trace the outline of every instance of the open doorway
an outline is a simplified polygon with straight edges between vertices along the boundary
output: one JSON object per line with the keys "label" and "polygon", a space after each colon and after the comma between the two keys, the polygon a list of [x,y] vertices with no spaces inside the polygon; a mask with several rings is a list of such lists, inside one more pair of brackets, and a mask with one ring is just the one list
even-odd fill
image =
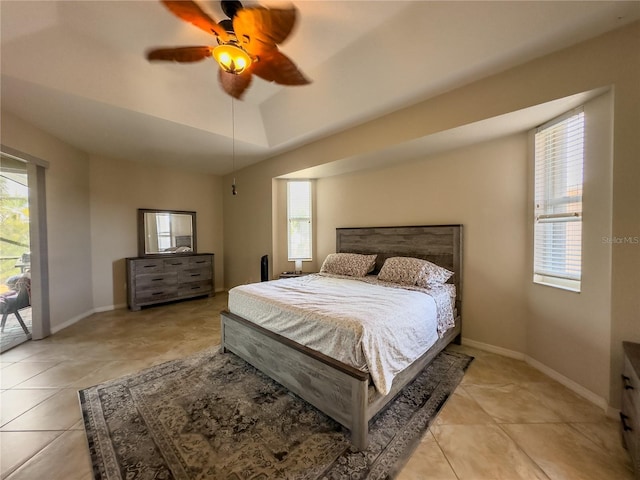
{"label": "open doorway", "polygon": [[1,155],[0,160],[0,311],[2,322],[0,336],[0,352],[4,352],[13,347],[31,339],[32,326],[31,292],[31,268],[29,192],[27,165],[23,162]]}

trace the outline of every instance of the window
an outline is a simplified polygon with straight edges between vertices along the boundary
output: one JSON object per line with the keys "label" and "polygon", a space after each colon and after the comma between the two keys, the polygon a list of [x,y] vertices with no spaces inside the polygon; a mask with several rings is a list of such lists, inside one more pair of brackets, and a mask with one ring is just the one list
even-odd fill
{"label": "window", "polygon": [[287,194],[288,244],[288,257],[289,261],[298,260],[312,260],[312,220],[311,181],[289,181],[287,187]]}
{"label": "window", "polygon": [[535,134],[535,216],[534,239],[534,282],[573,290],[580,291],[582,259],[582,205],[583,183],[584,133],[584,113],[582,107],[539,127]]}
{"label": "window", "polygon": [[156,223],[158,243],[158,251],[162,252],[172,247],[171,240],[172,239],[171,222],[170,214],[164,213],[158,213],[156,216]]}

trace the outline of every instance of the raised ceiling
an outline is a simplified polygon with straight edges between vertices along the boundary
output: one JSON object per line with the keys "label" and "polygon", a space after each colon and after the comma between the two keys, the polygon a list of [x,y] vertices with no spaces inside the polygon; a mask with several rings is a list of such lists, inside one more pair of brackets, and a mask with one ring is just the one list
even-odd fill
{"label": "raised ceiling", "polygon": [[[297,1],[299,20],[296,30],[281,48],[313,82],[310,86],[281,87],[256,78],[242,101],[235,101],[236,169],[246,166],[497,72],[598,35],[640,18],[640,1],[435,2],[427,1]],[[215,38],[171,15],[159,1],[0,1],[1,37],[2,108],[89,154],[154,163],[222,175],[232,171],[232,100],[217,86],[217,66],[213,60],[192,64],[148,63],[144,54],[149,47],[214,44]],[[204,1],[198,3],[218,21],[223,18],[218,2]],[[266,0],[261,5],[279,5]]]}

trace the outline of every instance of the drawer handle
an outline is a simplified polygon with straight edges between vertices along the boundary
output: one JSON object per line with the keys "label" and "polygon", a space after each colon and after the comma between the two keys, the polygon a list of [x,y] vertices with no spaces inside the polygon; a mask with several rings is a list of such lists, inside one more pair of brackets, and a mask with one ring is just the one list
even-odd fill
{"label": "drawer handle", "polygon": [[197,261],[194,263],[203,264],[201,263],[206,263],[206,261]]}
{"label": "drawer handle", "polygon": [[190,290],[198,290],[202,288],[199,286],[194,286],[190,288],[192,289]]}
{"label": "drawer handle", "polygon": [[152,281],[161,281],[164,279],[162,278],[156,278],[152,279]]}
{"label": "drawer handle", "polygon": [[196,277],[202,275],[198,273],[196,274],[192,274],[189,276],[193,277]]}
{"label": "drawer handle", "polygon": [[162,295],[165,293],[163,292],[155,292],[151,294],[154,296],[158,295]]}
{"label": "drawer handle", "polygon": [[157,265],[143,265],[143,268],[153,268],[157,267]]}
{"label": "drawer handle", "polygon": [[627,376],[623,374],[624,375],[621,375],[623,381],[623,385],[625,390],[633,390],[634,388],[632,384],[631,385],[631,381],[630,377]]}
{"label": "drawer handle", "polygon": [[626,420],[630,418],[622,412],[620,412],[620,417],[623,428],[623,431],[627,432],[628,430],[629,432],[633,430],[628,424],[627,426]]}

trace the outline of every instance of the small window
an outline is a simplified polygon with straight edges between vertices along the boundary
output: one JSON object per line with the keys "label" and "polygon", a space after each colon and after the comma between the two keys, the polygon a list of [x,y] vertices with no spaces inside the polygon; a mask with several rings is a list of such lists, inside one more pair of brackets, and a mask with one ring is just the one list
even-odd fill
{"label": "small window", "polygon": [[289,181],[287,187],[287,194],[288,244],[288,261],[301,260],[312,260],[312,206],[311,185],[311,181]]}
{"label": "small window", "polygon": [[535,137],[535,171],[534,282],[576,291],[580,291],[582,262],[582,209],[584,146],[584,113],[581,107],[536,129]]}
{"label": "small window", "polygon": [[161,252],[166,251],[172,247],[171,241],[172,237],[170,214],[156,214],[156,221],[158,244],[158,250]]}

